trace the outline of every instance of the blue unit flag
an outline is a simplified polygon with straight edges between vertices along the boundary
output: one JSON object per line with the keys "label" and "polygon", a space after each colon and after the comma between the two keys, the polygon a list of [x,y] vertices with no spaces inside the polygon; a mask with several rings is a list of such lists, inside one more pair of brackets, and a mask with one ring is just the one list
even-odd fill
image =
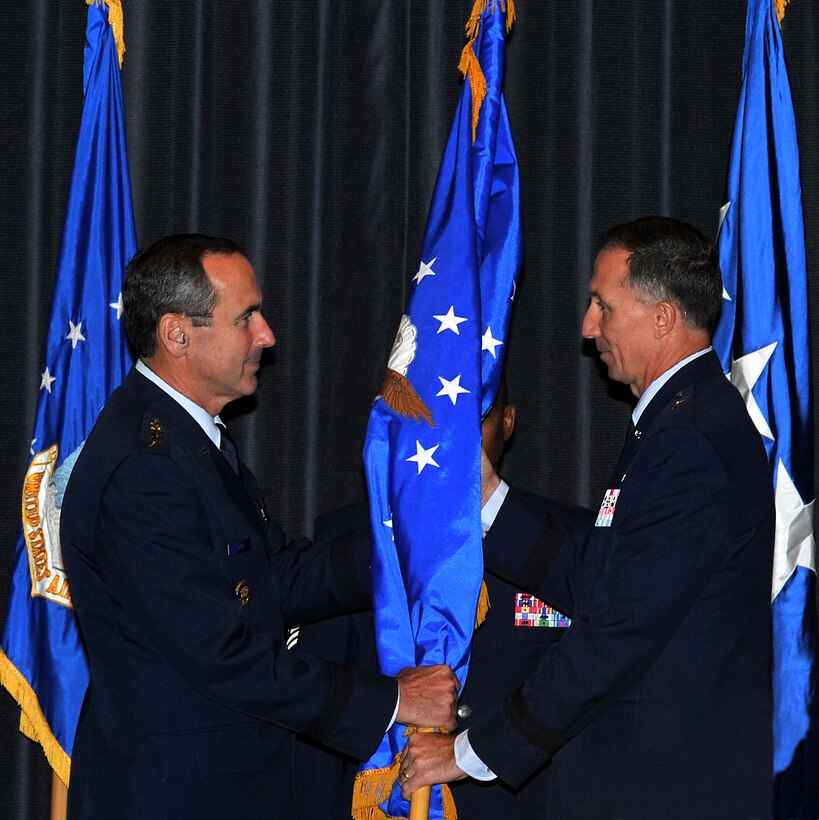
{"label": "blue unit flag", "polygon": [[76,456],[109,394],[122,381],[131,363],[121,319],[121,284],[125,265],[137,249],[126,150],[124,112],[120,73],[122,21],[120,0],[109,0],[110,6],[89,2],[84,60],[84,103],[56,272],[44,367],[39,377],[39,395],[31,448],[32,457],[22,488],[22,527],[16,548],[8,613],[0,653],[0,681],[21,706],[20,730],[41,744],[53,769],[67,785],[75,730],[89,676],[60,551],[59,518],[62,494]]}
{"label": "blue unit flag", "polygon": [[723,311],[714,342],[726,372],[744,396],[748,411],[760,432],[769,457],[775,490],[776,524],[772,598],[774,725],[774,818],[816,818],[817,727],[816,704],[816,641],[812,399],[807,276],[796,126],[780,31],[773,0],[748,0],[742,84],[728,172],[727,203],[722,210],[718,245],[724,284]]}
{"label": "blue unit flag", "polygon": [[[522,259],[518,169],[503,93],[505,36],[514,14],[512,2],[477,2],[467,30],[471,38],[462,55],[461,68],[467,76],[438,174],[417,272],[390,357],[384,383],[371,412],[364,451],[371,510],[375,623],[381,669],[392,676],[407,666],[448,663],[464,683],[483,575],[480,493],[481,417],[490,409],[499,387],[514,290]],[[404,727],[394,726],[358,776],[354,808],[369,799],[368,808],[357,816],[374,816],[407,817],[408,807],[395,783],[395,759],[405,745]],[[451,799],[438,787],[433,788],[429,817],[436,818],[452,815]]]}

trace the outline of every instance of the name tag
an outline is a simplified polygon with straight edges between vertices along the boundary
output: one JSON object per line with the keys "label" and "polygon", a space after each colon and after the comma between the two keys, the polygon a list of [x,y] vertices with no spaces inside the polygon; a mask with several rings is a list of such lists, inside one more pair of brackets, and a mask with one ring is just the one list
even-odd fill
{"label": "name tag", "polygon": [[251,545],[251,539],[247,536],[246,538],[232,542],[227,544],[227,553],[229,557],[241,553],[250,549]]}
{"label": "name tag", "polygon": [[595,527],[611,527],[616,508],[616,504],[620,491],[619,487],[616,489],[607,489],[599,510],[597,518],[595,522]]}
{"label": "name tag", "polygon": [[516,592],[514,627],[532,627],[565,628],[569,627],[572,619],[530,594]]}

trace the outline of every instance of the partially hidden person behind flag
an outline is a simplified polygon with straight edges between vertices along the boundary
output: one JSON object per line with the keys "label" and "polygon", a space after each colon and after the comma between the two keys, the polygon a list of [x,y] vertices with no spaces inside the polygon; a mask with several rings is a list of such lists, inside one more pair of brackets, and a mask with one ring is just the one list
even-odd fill
{"label": "partially hidden person behind flag", "polygon": [[[470,671],[461,694],[458,712],[458,731],[465,731],[504,695],[525,681],[535,670],[545,650],[563,635],[571,620],[526,591],[489,571],[484,576],[490,608],[472,639]],[[348,820],[357,762],[305,739],[298,739],[296,749],[297,812],[299,819]],[[454,784],[453,797],[459,816],[471,820],[492,820],[547,809],[549,768],[546,763],[518,789],[470,780]],[[366,669],[378,669],[372,613],[364,611],[331,618],[302,627],[294,652],[318,655],[341,662],[349,658]],[[510,401],[506,379],[502,378],[496,399],[480,424],[482,445],[494,469],[499,469],[506,444],[513,436],[518,407]],[[498,505],[509,491],[531,510],[555,515],[574,532],[583,533],[589,528],[591,512],[504,486],[494,499]],[[364,528],[370,518],[366,501],[324,514],[316,523],[317,536],[331,537]],[[515,551],[518,547],[515,530],[499,522],[494,536],[505,539],[504,549]],[[486,528],[490,525],[491,507],[485,506],[481,515]],[[315,789],[315,777],[320,779],[323,789]]]}
{"label": "partially hidden person behind flag", "polygon": [[261,311],[261,296],[251,264],[232,241],[192,234],[166,237],[137,254],[128,267],[123,297],[127,334],[140,361],[105,405],[74,467],[62,506],[61,535],[76,610],[90,665],[90,681],[77,728],[68,807],[69,818],[293,818],[293,733],[299,732],[362,759],[372,753],[391,722],[454,728],[458,682],[445,665],[403,670],[394,678],[287,652],[284,644],[287,625],[362,605],[369,599],[369,536],[350,534],[329,544],[287,543],[246,465],[232,463],[219,413],[229,401],[255,393],[262,352],[276,341]]}
{"label": "partially hidden person behind flag", "polygon": [[[772,738],[770,596],[775,505],[764,447],[738,390],[726,379],[710,343],[720,309],[722,285],[715,247],[697,230],[675,219],[652,216],[614,227],[602,239],[590,285],[590,302],[581,334],[594,342],[611,379],[627,384],[638,399],[622,452],[584,546],[578,550],[560,536],[555,520],[528,508],[509,492],[485,538],[485,564],[572,617],[572,625],[544,654],[537,672],[458,737],[418,734],[410,738],[400,766],[405,798],[424,784],[485,776],[517,788],[548,759],[551,764],[547,818],[595,819],[609,817],[716,820],[769,817],[771,801]],[[482,479],[482,501],[490,499],[500,480],[485,457]],[[498,534],[513,522],[517,539],[531,549],[510,551]]]}

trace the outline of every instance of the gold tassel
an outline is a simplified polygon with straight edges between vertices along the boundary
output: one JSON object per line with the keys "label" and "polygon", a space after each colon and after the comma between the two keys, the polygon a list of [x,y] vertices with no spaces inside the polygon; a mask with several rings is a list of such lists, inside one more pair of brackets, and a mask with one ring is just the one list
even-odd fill
{"label": "gold tassel", "polygon": [[466,35],[468,40],[473,41],[477,35],[481,16],[488,5],[488,0],[477,0],[474,4],[472,12],[466,25]]}
{"label": "gold tassel", "polygon": [[[481,15],[489,8],[490,0],[476,0],[472,11],[468,21],[465,27],[466,31],[467,39],[474,40],[477,35]],[[506,32],[509,32],[516,17],[515,3],[514,0],[501,0],[501,9],[506,15]],[[492,11],[495,12],[497,0],[492,0]],[[777,0],[777,3],[782,2],[789,2],[789,0]]]}
{"label": "gold tassel", "polygon": [[506,0],[502,7],[507,16],[506,23],[506,32],[509,32],[516,17],[515,3],[514,0]]}
{"label": "gold tassel", "polygon": [[11,695],[21,708],[19,729],[25,736],[41,745],[51,767],[65,785],[69,785],[71,761],[52,733],[39,704],[38,698],[28,682],[0,649],[0,683]]}
{"label": "gold tassel", "polygon": [[785,7],[789,4],[790,0],[775,0],[775,5],[778,22],[781,24],[784,18],[785,14]]}
{"label": "gold tassel", "polygon": [[[118,59],[120,70],[122,67],[123,57],[126,50],[124,42],[124,22],[122,5],[121,0],[102,0],[109,7],[109,23],[112,29],[117,47]],[[101,0],[86,0],[87,5],[90,5],[101,2]]]}
{"label": "gold tassel", "polygon": [[478,121],[481,107],[486,94],[486,80],[478,60],[472,47],[474,41],[470,41],[463,49],[459,69],[465,77],[469,80],[472,99],[472,141],[475,142]]}
{"label": "gold tassel", "polygon": [[[481,106],[486,95],[486,80],[479,62],[474,52],[473,46],[479,29],[481,16],[491,3],[493,12],[496,8],[497,0],[476,0],[471,14],[466,26],[468,41],[462,52],[458,70],[469,80],[472,99],[472,141],[475,142]],[[501,7],[506,16],[506,32],[508,33],[515,18],[515,5],[514,0],[501,0]],[[777,2],[788,2],[788,0],[777,0]]]}
{"label": "gold tassel", "polygon": [[475,629],[477,630],[484,622],[491,607],[491,604],[487,587],[485,581],[482,581],[478,602],[477,609]]}

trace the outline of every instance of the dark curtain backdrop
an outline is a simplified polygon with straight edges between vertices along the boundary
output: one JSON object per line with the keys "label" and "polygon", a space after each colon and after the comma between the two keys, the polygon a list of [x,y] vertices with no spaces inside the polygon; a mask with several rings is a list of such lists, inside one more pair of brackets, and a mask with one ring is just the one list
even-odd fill
{"label": "dark curtain backdrop", "polygon": [[[140,245],[171,232],[195,230],[229,236],[241,244],[257,268],[265,298],[265,312],[279,340],[267,361],[258,396],[231,413],[233,433],[289,534],[309,533],[314,515],[362,496],[361,450],[369,405],[378,385],[417,263],[428,204],[461,82],[457,65],[472,0],[320,0],[312,2],[124,0],[126,45],[123,77],[135,213]],[[714,238],[740,82],[745,10],[743,0],[606,0],[518,0],[518,16],[508,46],[506,93],[521,169],[526,259],[508,347],[510,390],[519,410],[519,427],[504,469],[510,481],[563,499],[593,505],[601,495],[630,411],[628,396],[611,385],[579,333],[596,238],[610,224],[653,212],[684,217]],[[0,618],[4,618],[13,550],[19,524],[20,497],[40,379],[53,276],[82,100],[82,58],[86,9],[83,0],[0,4],[0,129],[0,222],[2,234],[0,392],[4,399],[0,485]],[[793,0],[783,30],[800,135],[809,271],[814,301],[819,280],[819,72],[817,66],[819,11],[812,0]],[[5,691],[0,696],[0,815],[11,818],[46,817],[50,776],[39,749],[17,733],[16,707]]]}

